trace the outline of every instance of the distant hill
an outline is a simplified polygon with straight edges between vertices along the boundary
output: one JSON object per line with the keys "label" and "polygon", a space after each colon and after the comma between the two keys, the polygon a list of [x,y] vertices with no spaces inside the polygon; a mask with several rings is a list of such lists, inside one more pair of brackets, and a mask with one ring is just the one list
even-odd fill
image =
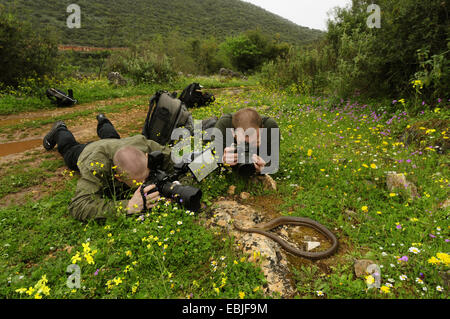
{"label": "distant hill", "polygon": [[[206,37],[212,35],[221,40],[230,35],[235,35],[247,30],[259,28],[265,34],[274,35],[278,34],[281,40],[294,44],[310,43],[323,35],[322,31],[299,26],[290,21],[252,4],[237,0],[197,0],[193,1],[177,0],[7,0],[0,0],[2,4],[20,18],[31,22],[37,30],[47,26],[54,30],[61,37],[60,44],[112,47],[125,46],[136,41],[148,39],[155,34],[166,34],[171,31],[177,31],[182,35],[188,37]],[[81,29],[69,29],[66,24],[66,20],[69,15],[66,11],[68,4],[77,3],[81,8]]]}

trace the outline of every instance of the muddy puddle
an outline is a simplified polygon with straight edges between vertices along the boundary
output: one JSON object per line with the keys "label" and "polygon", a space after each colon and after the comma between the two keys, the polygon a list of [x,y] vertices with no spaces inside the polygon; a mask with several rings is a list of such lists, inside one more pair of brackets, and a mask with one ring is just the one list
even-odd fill
{"label": "muddy puddle", "polygon": [[0,127],[4,127],[13,126],[27,122],[44,120],[50,118],[48,117],[52,117],[52,115],[47,116],[43,116],[41,113],[40,115],[36,115],[32,116],[29,115],[25,116],[18,116],[0,117]]}
{"label": "muddy puddle", "polygon": [[29,140],[16,142],[0,144],[0,157],[1,157],[13,154],[24,152],[42,145],[42,139],[31,139],[33,140]]}

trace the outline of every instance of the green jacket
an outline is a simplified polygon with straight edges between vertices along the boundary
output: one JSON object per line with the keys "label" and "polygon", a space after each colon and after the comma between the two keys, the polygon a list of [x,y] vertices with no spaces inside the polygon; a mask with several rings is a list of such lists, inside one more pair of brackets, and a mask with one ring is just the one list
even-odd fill
{"label": "green jacket", "polygon": [[69,213],[79,220],[96,219],[103,219],[113,215],[121,207],[125,210],[129,200],[124,199],[124,194],[130,194],[130,190],[126,184],[120,182],[114,178],[113,161],[113,157],[118,150],[125,146],[133,146],[146,153],[150,153],[154,151],[160,151],[167,157],[163,169],[168,169],[171,163],[170,156],[171,149],[168,147],[164,147],[152,140],[148,140],[142,135],[135,136],[121,139],[105,139],[93,142],[87,145],[80,155],[77,163],[80,171],[81,177],[78,181],[75,194],[69,206]]}

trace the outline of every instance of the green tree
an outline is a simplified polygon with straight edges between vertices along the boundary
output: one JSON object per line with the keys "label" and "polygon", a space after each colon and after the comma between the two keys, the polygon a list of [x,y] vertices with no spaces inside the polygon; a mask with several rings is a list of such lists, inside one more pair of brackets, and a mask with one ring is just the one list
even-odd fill
{"label": "green tree", "polygon": [[232,37],[228,37],[222,45],[223,48],[229,57],[233,67],[242,72],[255,71],[261,67],[264,62],[275,59],[279,56],[287,55],[290,46],[286,43],[280,43],[275,40],[277,39],[269,39],[269,37],[265,35],[258,30],[250,30],[238,36]]}
{"label": "green tree", "polygon": [[0,58],[2,62],[0,65],[0,84],[7,86],[17,86],[23,79],[39,77],[54,73],[57,65],[56,61],[58,52],[56,40],[49,33],[43,34],[35,33],[29,25],[16,19],[13,15],[5,12],[0,8]]}

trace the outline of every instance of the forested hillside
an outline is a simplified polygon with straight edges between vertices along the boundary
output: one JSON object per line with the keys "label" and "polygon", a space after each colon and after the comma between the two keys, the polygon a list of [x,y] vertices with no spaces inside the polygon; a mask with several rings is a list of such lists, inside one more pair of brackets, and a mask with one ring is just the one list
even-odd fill
{"label": "forested hillside", "polygon": [[213,36],[221,40],[230,35],[235,35],[247,30],[259,28],[263,33],[276,36],[278,33],[280,40],[289,42],[293,44],[300,44],[313,41],[322,35],[321,31],[299,26],[287,20],[254,5],[238,0],[202,0],[194,1],[172,0],[118,0],[114,1],[102,0],[91,1],[87,0],[79,0],[75,2],[81,8],[81,29],[69,29],[66,25],[66,20],[70,13],[66,12],[67,6],[74,3],[74,0],[37,0],[33,1],[23,0],[0,0],[3,5],[15,15],[25,20],[32,22],[36,29],[51,28],[61,37],[60,42],[64,44],[73,44],[97,46],[126,46],[134,42],[151,39],[152,35],[165,34],[171,31],[178,30],[184,37],[206,37]]}

